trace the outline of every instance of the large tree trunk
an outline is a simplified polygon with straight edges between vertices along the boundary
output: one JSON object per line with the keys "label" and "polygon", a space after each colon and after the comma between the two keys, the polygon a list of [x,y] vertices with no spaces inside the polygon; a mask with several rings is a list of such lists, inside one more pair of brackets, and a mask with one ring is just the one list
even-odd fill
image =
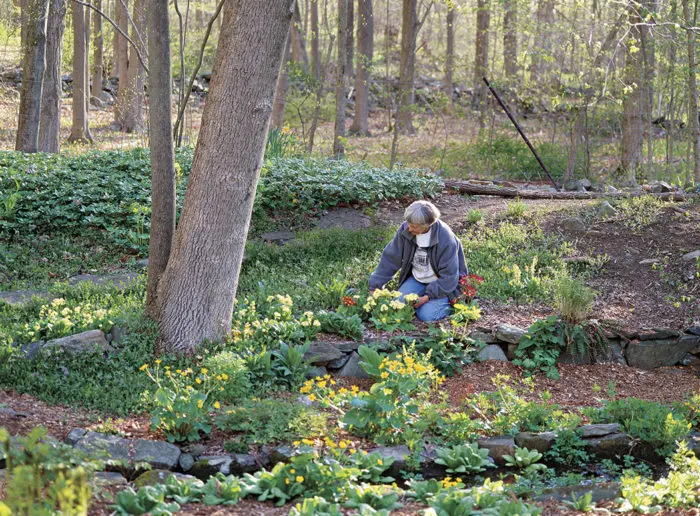
{"label": "large tree trunk", "polygon": [[[103,75],[103,53],[104,39],[102,29],[102,16],[96,13],[93,19],[93,68],[91,88],[91,96],[96,98],[102,101]],[[101,0],[93,0],[96,7],[101,10]]]}
{"label": "large tree trunk", "polygon": [[[644,26],[640,11],[640,4],[631,1],[628,6],[628,18],[630,25],[629,40],[627,46],[625,66],[625,83],[630,90],[624,98],[623,105],[621,154],[621,162],[620,166],[624,174],[623,184],[628,185],[636,185],[636,174],[642,164],[645,123],[650,116],[650,105],[652,70],[650,32],[648,27]],[[652,2],[646,0],[645,4],[649,7]]]}
{"label": "large tree trunk", "polygon": [[[144,129],[145,121],[144,111],[145,93],[145,71],[137,55],[136,50],[132,46],[129,50],[127,81],[122,107],[121,129],[128,133],[139,132]],[[135,0],[132,15],[133,25],[131,39],[138,44],[146,38],[146,0]],[[143,48],[139,48],[141,55],[144,55]]]}
{"label": "large tree trunk", "polygon": [[[689,99],[689,123],[693,147],[694,158],[693,162],[694,180],[696,185],[700,185],[700,124],[698,118],[698,97],[696,73],[695,34],[693,30],[687,30],[687,36],[689,71],[688,93]],[[697,19],[698,0],[695,1],[693,17],[690,16],[689,0],[683,0],[683,11],[687,27],[695,27]]]}
{"label": "large tree trunk", "polygon": [[456,5],[449,1],[447,5],[446,28],[446,40],[445,63],[445,71],[443,83],[443,91],[448,103],[448,109],[451,113],[454,107],[453,102],[453,96],[454,88],[453,84],[454,64],[454,53],[455,31],[454,25],[455,19]]}
{"label": "large tree trunk", "polygon": [[413,124],[413,118],[412,107],[414,103],[414,85],[416,40],[419,23],[417,9],[417,0],[403,0],[400,64],[399,79],[399,102],[395,130],[402,134],[412,134],[416,132]]}
{"label": "large tree trunk", "polygon": [[354,76],[354,60],[355,40],[354,36],[355,14],[354,4],[355,6],[355,0],[348,0],[346,31],[346,44],[347,48],[346,53],[346,73],[349,79]]}
{"label": "large tree trunk", "polygon": [[347,18],[347,8],[348,0],[338,0],[337,55],[337,61],[335,79],[335,120],[334,131],[333,154],[336,158],[344,157],[345,121],[345,111],[346,101],[345,94],[347,73],[346,75],[347,54],[346,56]]}
{"label": "large tree trunk", "polygon": [[25,10],[23,16],[26,20],[24,36],[23,55],[23,78],[20,93],[20,100],[17,136],[15,150],[27,152],[37,152],[39,147],[40,114],[45,65],[47,17],[49,5],[49,0],[27,0],[24,4]]}
{"label": "large tree trunk", "polygon": [[61,70],[63,35],[65,27],[65,17],[67,10],[66,0],[51,0],[47,25],[46,60],[42,93],[39,140],[39,150],[43,152],[58,153],[60,149],[60,127],[62,84]]}
{"label": "large tree trunk", "polygon": [[374,37],[374,21],[372,0],[358,0],[357,23],[358,60],[355,81],[355,109],[353,122],[350,131],[365,136],[369,136],[369,87],[371,80],[371,67],[373,59]]}
{"label": "large tree trunk", "polygon": [[504,71],[506,78],[512,80],[517,78],[518,68],[517,62],[518,58],[517,36],[518,32],[517,25],[518,13],[516,0],[504,0],[504,13],[503,26],[504,30],[503,43],[503,49]]}
{"label": "large tree trunk", "polygon": [[86,58],[85,51],[84,6],[74,2],[72,4],[73,36],[74,40],[73,49],[73,79],[72,122],[71,132],[67,141],[74,142],[84,142],[92,140],[89,129],[86,102],[85,102],[87,86],[87,82],[85,62]]}
{"label": "large tree trunk", "polygon": [[148,42],[149,56],[158,56],[150,60],[149,73],[149,132],[151,155],[152,189],[152,203],[146,307],[146,314],[157,321],[159,317],[157,291],[159,282],[166,268],[170,254],[175,229],[176,209],[176,181],[172,132],[170,35],[168,5],[168,0],[150,0],[148,7]]}
{"label": "large tree trunk", "polygon": [[[114,108],[114,120],[117,127],[121,129],[125,110],[128,103],[128,86],[129,52],[127,39],[115,30],[114,50],[115,58],[117,65],[117,71],[118,85],[117,96]],[[115,9],[115,20],[117,25],[124,34],[128,34],[129,30],[128,17],[128,0],[115,0],[116,4]]]}
{"label": "large tree trunk", "polygon": [[272,113],[271,115],[270,126],[282,131],[284,124],[284,118],[286,103],[286,97],[289,85],[288,76],[288,70],[287,63],[290,61],[292,52],[291,53],[293,30],[291,27],[287,41],[285,54],[279,78],[276,86]]}
{"label": "large tree trunk", "polygon": [[232,315],[240,270],[260,170],[262,163],[273,96],[292,16],[293,0],[233,0],[226,4],[223,23],[216,55],[216,61],[182,213],[168,265],[159,285],[159,300],[161,304],[160,335],[157,347],[160,351],[193,353],[204,339],[219,340],[230,332]]}
{"label": "large tree trunk", "polygon": [[476,38],[475,53],[473,87],[474,93],[474,106],[482,112],[486,102],[487,90],[482,78],[487,75],[488,67],[488,58],[490,15],[490,4],[489,0],[477,0],[477,13]]}

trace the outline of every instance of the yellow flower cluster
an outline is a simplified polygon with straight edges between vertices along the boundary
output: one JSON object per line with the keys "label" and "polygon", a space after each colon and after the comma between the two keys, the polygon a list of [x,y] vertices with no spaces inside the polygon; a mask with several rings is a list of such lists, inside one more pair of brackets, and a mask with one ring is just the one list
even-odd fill
{"label": "yellow flower cluster", "polygon": [[46,337],[50,338],[64,334],[73,327],[83,328],[96,327],[107,331],[114,323],[109,319],[110,311],[103,309],[94,309],[91,305],[71,307],[66,306],[65,298],[56,298],[48,305],[41,306],[38,320],[31,325],[25,323],[24,328],[25,335],[30,338],[40,337]]}
{"label": "yellow flower cluster", "polygon": [[452,477],[448,476],[443,479],[442,479],[441,483],[443,488],[448,489],[454,487],[461,487],[463,486],[462,479],[458,477],[453,480]]}
{"label": "yellow flower cluster", "polygon": [[384,358],[378,367],[382,372],[380,376],[384,379],[388,378],[389,374],[387,370],[392,373],[396,372],[401,375],[404,375],[416,373],[425,373],[429,369],[421,363],[416,363],[415,359],[410,356],[399,355],[393,360],[388,357]]}
{"label": "yellow flower cluster", "polygon": [[305,381],[303,385],[300,389],[300,393],[305,394],[311,393],[312,389],[315,387],[322,390],[327,388],[327,386],[332,386],[336,385],[336,381],[332,379],[330,375],[328,374],[323,377],[319,376],[312,379]]}

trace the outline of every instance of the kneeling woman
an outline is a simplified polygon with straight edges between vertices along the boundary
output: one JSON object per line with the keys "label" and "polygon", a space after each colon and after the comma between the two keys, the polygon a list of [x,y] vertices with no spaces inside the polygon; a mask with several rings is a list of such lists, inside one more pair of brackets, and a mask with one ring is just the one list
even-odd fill
{"label": "kneeling woman", "polygon": [[369,284],[370,291],[382,287],[399,271],[399,290],[403,295],[416,293],[419,297],[415,304],[417,317],[423,321],[436,321],[449,315],[451,308],[450,301],[460,296],[459,277],[468,273],[461,243],[451,230],[448,225],[439,220],[441,212],[429,201],[415,201],[405,211],[404,217],[406,222],[402,223],[392,240],[386,247],[383,252],[376,270],[370,277]]}

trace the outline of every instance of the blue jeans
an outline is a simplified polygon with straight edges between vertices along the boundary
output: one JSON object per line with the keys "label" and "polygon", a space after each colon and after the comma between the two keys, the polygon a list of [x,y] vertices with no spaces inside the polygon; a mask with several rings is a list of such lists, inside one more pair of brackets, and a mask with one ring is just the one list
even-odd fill
{"label": "blue jeans", "polygon": [[[448,298],[432,299],[418,308],[415,313],[420,321],[429,322],[436,321],[444,318],[450,315],[451,309]],[[416,294],[420,296],[425,295],[426,284],[421,283],[411,276],[399,287],[399,291],[404,295],[409,294]]]}

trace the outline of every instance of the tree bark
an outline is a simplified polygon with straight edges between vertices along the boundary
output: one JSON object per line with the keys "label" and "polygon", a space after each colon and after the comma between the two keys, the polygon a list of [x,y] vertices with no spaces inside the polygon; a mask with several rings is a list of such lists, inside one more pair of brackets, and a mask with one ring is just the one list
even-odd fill
{"label": "tree bark", "polygon": [[90,27],[92,16],[92,10],[84,5],[84,26],[85,57],[84,61],[85,71],[85,91],[84,89],[86,111],[90,111],[90,80],[91,76],[90,69],[91,27]]}
{"label": "tree bark", "polygon": [[531,81],[535,84],[541,86],[551,86],[551,73],[552,51],[554,28],[554,0],[538,0],[536,15],[536,28],[535,47],[531,54],[531,61],[529,69]]}
{"label": "tree bark", "polygon": [[87,82],[85,62],[86,57],[85,52],[84,6],[72,1],[73,39],[73,88],[72,111],[72,125],[71,132],[68,139],[69,142],[84,142],[91,141],[92,139],[89,129],[87,112],[85,98],[86,98]]}
{"label": "tree bark", "polygon": [[454,87],[453,82],[454,64],[455,20],[456,5],[451,0],[447,4],[446,27],[446,40],[445,63],[445,71],[443,85],[443,92],[447,100],[449,113],[454,109],[453,97]]}
{"label": "tree bark", "polygon": [[306,49],[306,45],[302,25],[302,21],[298,1],[295,5],[294,17],[293,17],[291,38],[292,58],[295,62],[301,64],[304,71],[308,73],[309,69],[309,59]]}
{"label": "tree bark", "polygon": [[[104,39],[102,29],[102,16],[95,14],[93,21],[93,68],[91,90],[91,96],[96,98],[102,101],[103,75],[103,55]],[[101,0],[93,0],[96,7],[101,10]]]}
{"label": "tree bark", "polygon": [[354,10],[355,0],[348,0],[346,32],[347,39],[346,62],[347,60],[346,71],[347,76],[351,79],[354,75],[354,60],[355,40],[354,36],[355,16],[355,8]]}
{"label": "tree bark", "polygon": [[216,62],[183,208],[167,268],[159,284],[158,297],[161,304],[160,333],[157,350],[192,354],[204,339],[219,340],[229,333],[240,269],[260,170],[262,163],[273,96],[293,12],[293,0],[233,0],[226,4],[224,18],[216,55]]}
{"label": "tree bark", "polygon": [[517,25],[518,13],[516,0],[504,0],[504,13],[503,26],[504,30],[503,45],[504,74],[507,79],[512,80],[517,79],[518,69],[518,53],[517,36],[518,32]]}
{"label": "tree bark", "polygon": [[176,209],[176,180],[172,130],[170,34],[168,0],[151,0],[148,7],[148,48],[150,56],[154,56],[149,65],[149,133],[151,156],[152,194],[147,293],[146,302],[146,314],[155,320],[159,319],[157,292],[159,283],[168,263],[175,229]]}
{"label": "tree bark", "polygon": [[311,44],[312,49],[311,54],[311,68],[313,76],[317,81],[320,80],[321,58],[319,42],[319,25],[318,0],[310,0],[310,22]]}
{"label": "tree bark", "polygon": [[363,136],[369,136],[369,88],[371,81],[371,68],[373,59],[374,39],[374,21],[372,0],[358,0],[357,23],[358,60],[355,81],[355,106],[354,119],[350,131]]}
{"label": "tree bark", "polygon": [[[114,52],[117,65],[117,71],[118,85],[117,96],[114,108],[114,120],[117,127],[121,130],[124,113],[128,102],[127,86],[128,82],[129,54],[128,43],[125,37],[115,31]],[[115,9],[115,20],[117,25],[125,34],[129,34],[129,29],[127,12],[128,6],[128,0],[115,0],[116,4]]]}
{"label": "tree bark", "polygon": [[487,75],[488,67],[488,58],[490,15],[490,7],[489,0],[477,0],[477,11],[475,55],[473,84],[474,96],[474,105],[478,110],[483,111],[486,103],[487,90],[482,78]]}
{"label": "tree bark", "polygon": [[337,158],[341,158],[344,156],[345,122],[345,112],[346,100],[345,95],[347,74],[346,73],[347,56],[346,54],[347,44],[346,40],[347,36],[347,8],[348,0],[338,0],[337,55],[337,61],[335,79],[335,117],[333,151],[333,155]]}
{"label": "tree bark", "polygon": [[288,89],[288,68],[287,64],[291,58],[291,53],[293,29],[290,29],[290,33],[287,40],[286,49],[279,78],[276,86],[272,113],[271,115],[270,126],[282,131],[284,124],[284,118],[286,103],[286,97]]}
{"label": "tree bark", "polygon": [[17,135],[15,149],[19,151],[30,152],[37,152],[39,148],[40,115],[45,65],[47,19],[49,0],[27,0],[23,5],[25,9],[22,17],[26,20],[24,33],[23,58],[23,78],[20,93],[20,100]]}
{"label": "tree bark", "polygon": [[58,153],[60,149],[60,125],[62,86],[61,70],[63,38],[67,8],[66,0],[51,0],[47,25],[46,60],[42,93],[39,140],[39,150],[43,152]]}
{"label": "tree bark", "polygon": [[[136,56],[136,50],[130,47],[127,74],[127,82],[122,107],[121,129],[128,133],[139,132],[144,129],[145,121],[144,113],[145,91],[145,70]],[[146,0],[134,0],[132,18],[134,25],[131,39],[138,44],[145,39],[146,17]],[[140,48],[141,53],[145,55],[144,49]]]}
{"label": "tree bark", "polygon": [[[695,32],[688,29],[687,34],[688,58],[689,67],[688,84],[689,88],[688,92],[689,100],[688,107],[689,113],[688,117],[693,147],[693,162],[694,180],[696,185],[700,185],[700,124],[698,118],[698,93],[697,89],[695,43]],[[698,0],[695,1],[693,17],[690,13],[689,0],[683,0],[683,11],[687,27],[694,27],[697,19]]]}
{"label": "tree bark", "polygon": [[399,82],[399,102],[395,130],[402,134],[415,134],[415,129],[413,123],[413,114],[411,109],[414,103],[414,82],[416,45],[417,31],[419,23],[417,9],[417,0],[403,0],[400,61]]}

